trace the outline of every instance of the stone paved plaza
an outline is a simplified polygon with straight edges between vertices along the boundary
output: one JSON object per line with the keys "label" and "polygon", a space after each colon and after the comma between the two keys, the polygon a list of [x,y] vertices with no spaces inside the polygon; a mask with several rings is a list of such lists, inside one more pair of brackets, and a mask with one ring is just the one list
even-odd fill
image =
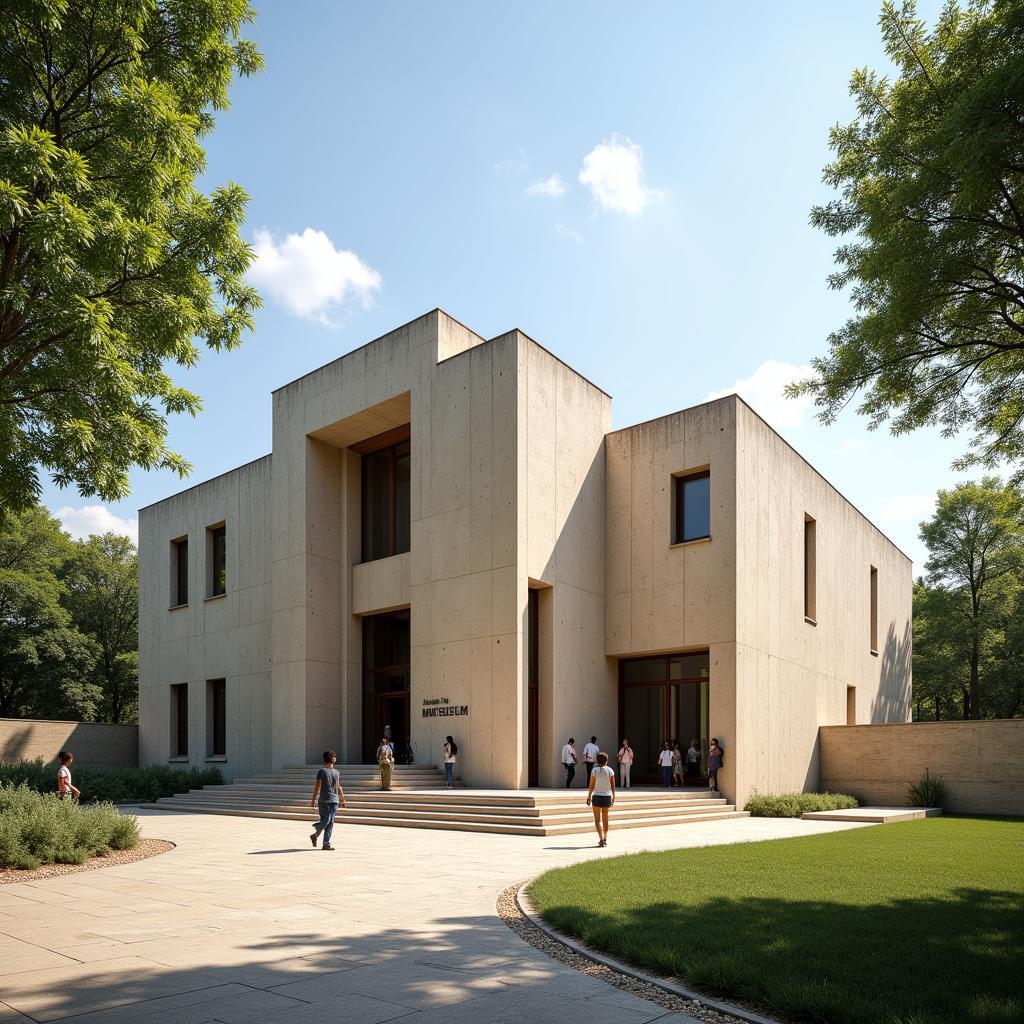
{"label": "stone paved plaza", "polygon": [[627,852],[809,835],[862,825],[779,819],[744,819],[612,832],[608,850],[597,850],[590,835],[538,838],[357,826],[335,828],[335,853],[312,850],[304,823],[142,811],[144,835],[175,841],[177,849],[149,860],[72,876],[0,886],[0,1022],[67,1020],[93,1024],[318,1023],[369,1024],[400,1019],[416,1024],[585,1021],[589,1024],[638,1024],[654,1020],[683,1024],[684,1018],[559,965],[516,938],[494,911],[499,890],[551,867]]}

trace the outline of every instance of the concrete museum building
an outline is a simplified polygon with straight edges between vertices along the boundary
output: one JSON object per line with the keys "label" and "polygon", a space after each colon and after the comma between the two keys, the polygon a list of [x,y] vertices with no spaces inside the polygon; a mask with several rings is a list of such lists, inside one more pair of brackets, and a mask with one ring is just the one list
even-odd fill
{"label": "concrete museum building", "polygon": [[611,397],[517,329],[486,341],[438,309],[273,392],[273,453],[142,510],[140,517],[140,761],[222,764],[227,779],[290,764],[316,763],[324,747],[336,748],[341,764],[370,762],[384,728],[421,763],[438,761],[445,734],[453,734],[461,747],[460,774],[473,787],[516,788],[561,785],[560,749],[570,735],[581,745],[594,733],[612,756],[624,734],[637,752],[633,781],[653,779],[662,740],[719,737],[726,752],[721,789],[739,804],[751,793],[812,789],[818,785],[818,726],[910,720],[911,561],[734,394],[621,430],[611,431]]}

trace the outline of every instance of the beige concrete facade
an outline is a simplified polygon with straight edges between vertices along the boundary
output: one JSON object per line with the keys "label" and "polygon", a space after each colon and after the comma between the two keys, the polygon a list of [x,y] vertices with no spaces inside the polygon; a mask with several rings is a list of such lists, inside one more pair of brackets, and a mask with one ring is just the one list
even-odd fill
{"label": "beige concrete facade", "polygon": [[[454,734],[462,750],[460,772],[471,786],[525,787],[530,773],[529,590],[538,590],[535,743],[540,786],[560,781],[559,749],[570,733],[582,743],[594,732],[614,752],[620,726],[619,663],[626,658],[665,652],[709,652],[711,729],[727,747],[722,789],[741,802],[752,789],[813,788],[817,783],[817,727],[847,721],[848,696],[860,722],[906,721],[909,712],[911,568],[908,560],[734,395],[611,434],[611,398],[518,330],[486,341],[437,309],[274,392],[273,454],[143,510],[140,517],[141,629],[141,760],[165,761],[172,751],[171,685],[189,683],[189,762],[203,762],[209,746],[207,680],[227,679],[225,775],[230,778],[263,768],[316,761],[324,746],[338,750],[342,763],[363,761],[363,618],[408,608],[410,738],[418,760],[437,762],[444,735]],[[362,463],[370,440],[407,427],[410,441],[409,550],[369,562],[362,559]],[[710,471],[711,538],[672,544],[672,478],[696,470]],[[817,625],[804,620],[802,535],[807,514],[817,520]],[[210,527],[224,523],[228,542],[225,596],[205,601]],[[172,541],[189,537],[189,602],[171,609]],[[878,626],[885,644],[876,656],[869,651],[869,567],[878,569]],[[467,711],[458,717],[425,717],[426,700]]]}

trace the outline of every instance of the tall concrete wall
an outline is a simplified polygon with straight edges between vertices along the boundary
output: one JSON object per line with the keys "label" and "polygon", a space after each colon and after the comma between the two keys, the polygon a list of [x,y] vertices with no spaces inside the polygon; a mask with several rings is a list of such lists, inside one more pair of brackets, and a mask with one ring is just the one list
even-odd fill
{"label": "tall concrete wall", "polygon": [[[674,651],[709,649],[710,658],[709,727],[729,752],[737,732],[734,688],[736,620],[736,400],[729,397],[615,432],[606,438],[607,508],[607,590],[606,653],[618,659]],[[672,544],[672,477],[707,467],[710,471],[711,538],[679,544]],[[728,797],[733,795],[735,761],[728,753],[719,782]]]}
{"label": "tall concrete wall", "polygon": [[[743,802],[752,791],[773,792],[813,789],[818,786],[818,726],[847,723],[848,686],[855,687],[857,723],[905,722],[910,716],[912,562],[744,403],[736,399],[737,432],[736,703],[739,710],[732,762],[742,765],[736,780],[736,801]],[[807,515],[815,519],[816,573],[816,625],[804,620],[804,522]],[[878,569],[878,652],[872,654],[870,630],[870,567]]]}
{"label": "tall concrete wall", "polygon": [[[207,680],[226,679],[226,759],[218,762],[227,779],[267,768],[271,765],[271,571],[271,457],[267,456],[140,511],[140,686],[139,703],[141,764],[166,763],[170,757],[171,726],[170,685],[188,683],[189,741],[187,763],[200,766],[208,760]],[[207,528],[224,522],[227,553],[226,594],[209,598]],[[189,540],[189,602],[171,609],[171,540],[186,536]]]}
{"label": "tall concrete wall", "polygon": [[[605,516],[604,439],[611,422],[611,398],[526,336],[518,333],[518,551],[516,597],[522,689],[519,695],[519,719],[527,723],[528,589],[543,584],[540,645],[548,656],[541,661],[539,677],[539,784],[556,785],[563,776],[559,752],[570,734],[579,740],[597,734],[601,746],[613,754],[617,746],[618,691],[614,660],[605,656]],[[517,785],[527,786],[527,753],[524,736],[518,753],[520,772]]]}
{"label": "tall concrete wall", "polygon": [[907,786],[926,775],[943,780],[946,790],[945,809],[957,813],[1024,815],[1024,719],[983,721],[952,721],[822,728],[820,739],[821,787],[827,791],[851,793],[870,805],[904,805],[907,801]]}
{"label": "tall concrete wall", "polygon": [[42,759],[46,763],[54,762],[59,751],[68,750],[73,753],[78,764],[104,768],[137,767],[139,763],[139,726],[65,721],[0,718],[0,761],[7,762]]}

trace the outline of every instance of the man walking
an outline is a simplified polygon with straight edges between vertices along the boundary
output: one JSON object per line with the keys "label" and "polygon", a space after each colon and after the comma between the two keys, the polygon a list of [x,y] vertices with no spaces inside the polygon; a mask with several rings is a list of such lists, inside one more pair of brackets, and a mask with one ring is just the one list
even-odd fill
{"label": "man walking", "polygon": [[585,745],[583,753],[587,785],[589,786],[590,777],[595,765],[597,757],[600,752],[596,736],[592,736],[590,742]]}
{"label": "man walking", "polygon": [[574,738],[570,737],[567,743],[563,746],[562,751],[561,760],[566,773],[566,788],[570,788],[574,780],[578,756],[574,746],[575,742]]}
{"label": "man walking", "polygon": [[395,761],[394,748],[385,734],[377,751],[377,759],[380,767],[381,787],[383,791],[391,790],[392,772]]}
{"label": "man walking", "polygon": [[316,848],[318,838],[323,834],[322,850],[331,851],[335,849],[331,844],[334,822],[339,806],[346,806],[339,772],[335,769],[336,753],[327,749],[323,753],[323,767],[318,770],[314,787],[310,802],[311,807],[317,806],[320,818],[310,837],[312,846]]}

